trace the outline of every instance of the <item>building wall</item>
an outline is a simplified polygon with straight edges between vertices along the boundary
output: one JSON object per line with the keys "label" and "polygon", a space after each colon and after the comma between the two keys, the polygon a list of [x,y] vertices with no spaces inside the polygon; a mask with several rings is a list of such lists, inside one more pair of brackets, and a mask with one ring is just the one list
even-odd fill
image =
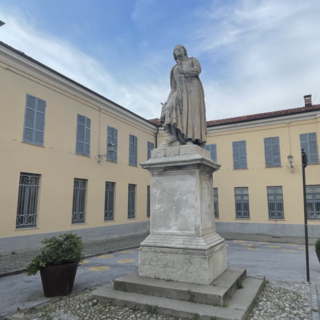
{"label": "building wall", "polygon": [[[219,216],[216,220],[217,232],[228,232],[266,234],[277,236],[285,235],[290,236],[304,236],[304,216],[300,139],[300,134],[316,132],[317,136],[319,153],[320,121],[319,115],[313,113],[312,115],[276,121],[268,121],[267,125],[256,121],[244,124],[238,129],[238,125],[221,126],[208,128],[208,144],[216,144],[217,152],[217,162],[222,165],[220,170],[213,174],[213,187],[218,188],[219,200]],[[284,220],[269,220],[268,208],[267,187],[282,186],[284,207]],[[280,144],[281,167],[265,167],[264,138],[279,136]],[[248,187],[249,195],[250,219],[236,218],[235,207],[235,187]],[[247,158],[247,169],[233,169],[233,155],[232,142],[246,140]],[[306,169],[306,185],[320,185],[320,164],[309,164]],[[314,237],[319,237],[320,231],[320,220],[313,220],[308,220],[309,228],[309,236]],[[291,169],[287,157],[291,153],[293,157],[293,169]],[[162,132],[159,136],[159,143],[163,142],[166,135]]]}
{"label": "building wall", "polygon": [[[149,173],[141,168],[139,163],[147,161],[147,141],[154,142],[156,129],[153,125],[122,117],[108,111],[108,107],[99,105],[89,97],[82,97],[79,93],[75,94],[31,74],[6,63],[0,61],[0,94],[1,98],[0,137],[0,201],[1,205],[0,218],[0,250],[10,250],[18,246],[11,243],[19,243],[19,249],[27,249],[30,245],[24,241],[24,236],[37,235],[37,242],[47,234],[72,230],[76,232],[82,230],[82,234],[90,233],[97,238],[116,236],[107,226],[123,225],[122,229],[117,227],[119,237],[130,233],[129,225],[136,224],[140,226],[130,228],[136,232],[147,232],[149,220],[147,216],[147,185],[149,185]],[[41,174],[39,193],[37,227],[29,229],[16,229],[16,219],[20,172]],[[46,101],[45,130],[43,147],[23,142],[23,133],[26,93]],[[72,224],[72,210],[74,178],[88,179],[86,201],[86,218],[84,224]],[[75,153],[77,124],[77,113],[91,119],[90,156],[79,155]],[[104,160],[98,164],[98,154],[106,154],[107,126],[118,128],[118,162],[114,163]],[[115,201],[114,221],[104,221],[105,181],[116,182]],[[138,167],[129,166],[129,134],[135,135],[138,139]],[[136,217],[128,220],[128,184],[136,184]],[[92,231],[98,227],[99,232]],[[30,243],[35,244],[29,236]]]}

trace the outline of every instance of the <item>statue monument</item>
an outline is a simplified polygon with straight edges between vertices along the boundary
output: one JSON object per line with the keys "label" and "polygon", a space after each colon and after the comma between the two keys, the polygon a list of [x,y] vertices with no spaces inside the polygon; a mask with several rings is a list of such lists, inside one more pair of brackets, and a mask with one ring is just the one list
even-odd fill
{"label": "statue monument", "polygon": [[212,173],[220,168],[220,165],[212,161],[208,151],[203,148],[207,140],[206,113],[203,87],[199,77],[201,70],[200,62],[195,58],[188,58],[187,51],[183,45],[177,45],[174,49],[173,55],[176,62],[170,73],[170,80],[171,90],[167,100],[163,105],[160,119],[167,134],[166,141],[162,143],[158,149],[153,150],[151,158],[146,162],[141,164],[143,168],[149,170],[151,179],[151,215],[150,234],[140,247],[139,276],[201,284],[209,284],[227,269],[225,244],[224,239],[215,232],[213,186]]}
{"label": "statue monument", "polygon": [[196,58],[188,58],[187,51],[185,47],[181,45],[177,45],[174,49],[173,54],[176,64],[171,70],[170,75],[170,80],[171,90],[167,100],[163,105],[160,119],[164,129],[168,134],[166,140],[166,144],[171,144],[176,141],[180,144],[196,144],[202,147],[206,142],[207,133],[206,118],[206,113],[203,87],[199,77],[201,70],[201,66],[199,62]]}
{"label": "statue monument", "polygon": [[254,300],[263,286],[263,279],[246,277],[246,270],[239,268],[227,268],[225,240],[215,231],[213,184],[213,173],[220,168],[220,165],[212,161],[208,150],[204,149],[207,134],[204,95],[203,89],[199,76],[201,69],[199,61],[194,58],[188,58],[186,49],[180,45],[174,47],[174,58],[177,63],[172,69],[170,75],[171,90],[167,100],[162,106],[161,121],[167,134],[166,141],[151,152],[151,158],[140,166],[150,172],[151,187],[150,194],[150,234],[140,245],[138,273],[127,274],[113,281],[113,287],[103,286],[96,289],[91,297],[100,301],[111,301],[116,304],[155,313],[191,319],[222,319],[226,320],[245,319]]}

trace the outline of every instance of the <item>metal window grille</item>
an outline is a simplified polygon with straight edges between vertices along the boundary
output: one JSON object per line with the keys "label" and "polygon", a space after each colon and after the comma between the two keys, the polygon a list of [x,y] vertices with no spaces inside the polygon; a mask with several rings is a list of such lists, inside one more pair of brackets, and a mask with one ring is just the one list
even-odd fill
{"label": "metal window grille", "polygon": [[18,229],[27,228],[31,228],[36,227],[37,217],[37,213],[38,195],[40,175],[27,173],[20,173],[19,189],[17,211],[16,228]]}
{"label": "metal window grille", "polygon": [[214,212],[215,218],[219,218],[219,211],[218,196],[218,188],[213,188],[214,194]]}
{"label": "metal window grille", "polygon": [[147,217],[150,217],[150,186],[147,186]]}
{"label": "metal window grille", "polygon": [[75,224],[80,223],[84,223],[85,221],[85,206],[86,194],[87,180],[81,179],[74,179],[74,185],[73,202],[72,223]]}
{"label": "metal window grille", "polygon": [[239,188],[235,188],[235,200],[236,218],[237,218],[241,219],[250,218],[249,203],[248,187],[239,187]]}
{"label": "metal window grille", "polygon": [[[118,130],[112,127],[109,127],[108,125],[107,130],[107,160],[110,161],[117,162],[117,148],[118,134]],[[112,144],[114,145],[114,150],[112,153],[109,151],[108,150],[108,145],[109,145]]]}
{"label": "metal window grille", "polygon": [[234,169],[246,169],[247,167],[247,162],[246,145],[246,141],[238,141],[232,143],[233,149],[233,159]]}
{"label": "metal window grille", "polygon": [[307,213],[308,219],[320,219],[320,185],[315,185],[317,186],[306,186],[306,191],[307,209]]}
{"label": "metal window grille", "polygon": [[269,138],[265,138],[264,140],[265,156],[265,163],[266,167],[268,167],[281,166],[280,149],[279,137],[273,137]]}
{"label": "metal window grille", "polygon": [[104,220],[113,220],[114,218],[114,201],[115,183],[113,182],[106,182],[105,189],[105,211]]}
{"label": "metal window grille", "polygon": [[307,154],[308,164],[319,163],[318,147],[317,142],[317,134],[315,133],[308,133],[306,134],[300,134],[300,141],[301,149],[304,149],[305,153]]}
{"label": "metal window grille", "polygon": [[137,137],[133,135],[129,135],[129,165],[133,166],[137,166]]}
{"label": "metal window grille", "polygon": [[151,157],[151,150],[155,149],[154,148],[154,143],[150,142],[148,142],[147,145],[147,159],[148,161]]}
{"label": "metal window grille", "polygon": [[216,144],[208,144],[210,145],[206,145],[204,148],[210,152],[210,157],[212,161],[217,162],[217,151]]}
{"label": "metal window grille", "polygon": [[130,184],[128,186],[128,218],[135,218],[135,201],[136,185]]}
{"label": "metal window grille", "polygon": [[25,115],[24,124],[23,141],[39,145],[43,145],[44,141],[45,114],[46,107],[46,103],[45,101],[27,94],[26,99]]}
{"label": "metal window grille", "polygon": [[276,220],[280,219],[284,219],[284,213],[283,198],[282,187],[267,187],[268,205],[269,219]]}

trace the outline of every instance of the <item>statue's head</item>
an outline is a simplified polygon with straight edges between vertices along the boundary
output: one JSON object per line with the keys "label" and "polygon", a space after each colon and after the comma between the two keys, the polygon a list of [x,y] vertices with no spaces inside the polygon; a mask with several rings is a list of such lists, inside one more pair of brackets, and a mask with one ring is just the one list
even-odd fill
{"label": "statue's head", "polygon": [[177,61],[177,56],[183,52],[186,57],[188,57],[186,48],[182,45],[178,44],[180,45],[176,45],[174,49],[173,54],[175,61]]}

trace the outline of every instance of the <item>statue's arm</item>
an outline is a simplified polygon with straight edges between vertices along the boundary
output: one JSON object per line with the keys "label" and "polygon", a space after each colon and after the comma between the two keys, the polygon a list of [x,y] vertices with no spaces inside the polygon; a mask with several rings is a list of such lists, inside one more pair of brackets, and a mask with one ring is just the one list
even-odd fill
{"label": "statue's arm", "polygon": [[193,67],[189,68],[183,70],[183,73],[187,76],[192,76],[199,75],[201,72],[202,71],[201,66],[199,62],[196,58],[192,58],[193,60]]}

